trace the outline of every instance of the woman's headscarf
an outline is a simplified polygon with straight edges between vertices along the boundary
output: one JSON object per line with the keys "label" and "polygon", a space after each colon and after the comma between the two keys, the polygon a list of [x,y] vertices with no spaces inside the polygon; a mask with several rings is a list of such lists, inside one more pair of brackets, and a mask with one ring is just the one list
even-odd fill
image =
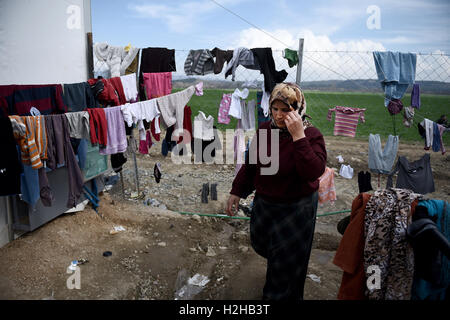
{"label": "woman's headscarf", "polygon": [[[273,102],[276,100],[279,100],[290,106],[299,113],[302,118],[303,122],[304,128],[310,127],[313,125],[305,118],[312,118],[306,114],[306,103],[303,92],[297,84],[293,83],[278,83],[274,88],[270,96],[269,101],[269,106],[271,107]],[[272,126],[277,127],[273,118],[272,113],[269,107],[269,113],[272,120]],[[284,127],[279,129],[285,129]]]}

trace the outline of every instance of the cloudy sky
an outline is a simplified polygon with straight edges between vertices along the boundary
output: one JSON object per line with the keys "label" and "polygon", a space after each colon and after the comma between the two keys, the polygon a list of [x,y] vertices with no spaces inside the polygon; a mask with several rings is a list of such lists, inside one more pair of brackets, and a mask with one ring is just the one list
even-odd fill
{"label": "cloudy sky", "polygon": [[[91,0],[92,24],[94,42],[106,42],[112,45],[124,46],[130,43],[136,47],[164,47],[180,50],[211,48],[232,49],[238,47],[271,47],[275,50],[280,50],[285,48],[298,49],[298,38],[305,38],[305,51],[394,51],[424,53],[450,53],[450,0],[404,0],[400,1],[382,0],[353,0],[341,1],[319,0],[310,1],[290,0],[189,0],[185,1],[173,0],[160,1],[154,0]],[[322,72],[342,73],[347,67],[343,66],[322,67]],[[316,55],[312,56],[323,62],[334,60],[344,63],[340,56],[329,57]],[[376,75],[371,64],[369,77]],[[177,65],[181,62],[177,55]],[[363,76],[369,72],[362,71]]]}
{"label": "cloudy sky", "polygon": [[[262,1],[258,0],[194,0],[190,1],[122,0],[92,0],[91,5],[94,41],[104,41],[116,45],[125,45],[130,42],[136,47],[157,46],[180,49],[205,48],[212,48],[216,46],[223,48],[266,46],[282,49],[287,46],[296,50],[299,37],[305,38],[305,50],[373,50],[384,49],[393,51],[420,52],[450,51],[450,2],[446,0],[404,0],[400,1],[382,0],[357,0],[337,1],[317,0],[313,1],[281,0]],[[377,26],[377,11],[379,18]]]}

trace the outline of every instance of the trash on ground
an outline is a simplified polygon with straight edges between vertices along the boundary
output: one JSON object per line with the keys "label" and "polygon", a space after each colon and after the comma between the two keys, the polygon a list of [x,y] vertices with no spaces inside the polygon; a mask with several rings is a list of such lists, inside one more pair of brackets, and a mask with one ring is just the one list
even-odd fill
{"label": "trash on ground", "polygon": [[188,284],[198,286],[203,287],[210,281],[207,276],[205,276],[200,274],[196,274],[188,280]]}
{"label": "trash on ground", "polygon": [[344,163],[344,160],[342,156],[340,155],[339,155],[335,158],[337,158],[339,163]]}
{"label": "trash on ground", "polygon": [[306,276],[308,277],[313,281],[319,283],[321,282],[320,277],[316,276],[318,275],[313,274],[310,274]]}
{"label": "trash on ground", "polygon": [[110,234],[116,234],[122,231],[123,231],[127,230],[122,226],[114,226],[114,227],[110,232]]}
{"label": "trash on ground", "polygon": [[210,247],[208,247],[208,252],[207,250],[206,256],[212,257],[216,256],[216,254],[214,250]]}
{"label": "trash on ground", "polygon": [[103,254],[104,257],[108,257],[112,255],[112,252],[110,251],[105,251]]}

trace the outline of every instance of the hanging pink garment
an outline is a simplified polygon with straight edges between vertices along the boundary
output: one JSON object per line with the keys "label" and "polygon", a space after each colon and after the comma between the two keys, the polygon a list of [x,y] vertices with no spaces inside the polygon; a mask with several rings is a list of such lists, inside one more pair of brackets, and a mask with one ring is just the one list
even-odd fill
{"label": "hanging pink garment", "polygon": [[231,98],[232,94],[223,94],[223,97],[220,103],[218,117],[218,123],[227,124],[229,124],[230,120],[229,116],[228,116],[231,103]]}
{"label": "hanging pink garment", "polygon": [[158,73],[143,73],[143,77],[144,81],[145,91],[147,95],[147,99],[151,99],[167,95],[171,93],[172,87],[172,72],[160,72]]}

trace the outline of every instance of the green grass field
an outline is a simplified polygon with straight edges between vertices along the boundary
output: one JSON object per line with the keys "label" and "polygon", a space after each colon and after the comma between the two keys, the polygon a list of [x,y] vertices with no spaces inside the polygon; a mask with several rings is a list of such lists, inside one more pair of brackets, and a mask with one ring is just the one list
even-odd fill
{"label": "green grass field", "polygon": [[[305,90],[305,97],[307,104],[307,113],[313,117],[312,123],[326,136],[332,136],[334,125],[334,114],[331,122],[327,120],[328,109],[338,105],[353,107],[366,108],[365,115],[365,123],[359,123],[357,129],[356,139],[368,140],[369,133],[378,133],[385,141],[389,134],[394,134],[394,120],[395,122],[396,134],[400,136],[400,142],[423,141],[418,132],[417,123],[423,120],[423,116],[434,121],[438,119],[442,114],[446,114],[450,119],[450,95],[421,95],[421,108],[416,113],[413,126],[409,129],[403,125],[403,117],[402,112],[392,117],[383,104],[384,99],[382,94],[358,93],[309,92]],[[231,129],[235,129],[237,120],[232,117],[229,125],[224,125],[217,122],[218,110],[220,102],[224,93],[232,93],[233,90],[204,89],[204,96],[193,96],[188,104],[192,110],[192,118],[197,115],[199,111],[203,111],[207,116],[212,115],[215,119],[215,124],[219,130]],[[402,100],[404,107],[409,106],[410,102],[410,95],[405,95]],[[444,144],[450,145],[450,134],[444,133]],[[256,90],[251,90],[247,100],[256,99]],[[181,90],[178,89],[173,92]]]}

